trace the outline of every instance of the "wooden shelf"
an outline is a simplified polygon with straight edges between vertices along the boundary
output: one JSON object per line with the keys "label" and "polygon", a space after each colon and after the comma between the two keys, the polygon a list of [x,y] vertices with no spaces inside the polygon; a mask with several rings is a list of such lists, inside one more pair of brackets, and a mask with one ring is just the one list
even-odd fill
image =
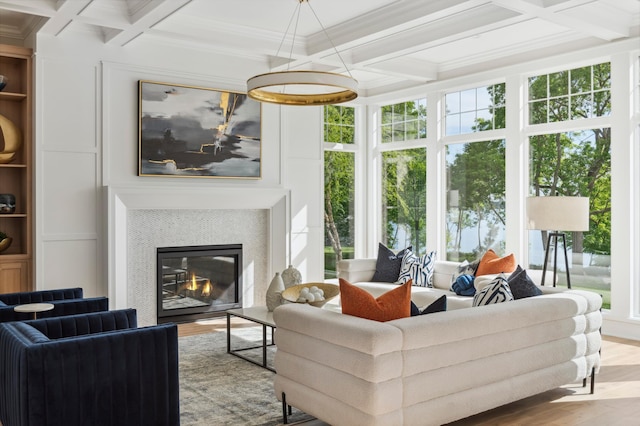
{"label": "wooden shelf", "polygon": [[0,73],[7,77],[9,83],[0,93],[0,113],[20,129],[22,136],[22,142],[13,160],[8,163],[0,163],[0,194],[13,194],[16,199],[16,212],[11,214],[0,214],[0,230],[12,238],[12,243],[6,250],[0,253],[0,292],[28,291],[34,288],[32,280],[33,256],[33,150],[32,127],[33,120],[32,103],[32,49],[0,44]]}

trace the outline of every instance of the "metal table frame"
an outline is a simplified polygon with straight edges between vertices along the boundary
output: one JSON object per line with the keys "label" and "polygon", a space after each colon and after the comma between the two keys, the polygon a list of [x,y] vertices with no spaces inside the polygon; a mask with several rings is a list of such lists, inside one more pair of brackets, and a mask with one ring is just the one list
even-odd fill
{"label": "metal table frame", "polygon": [[[274,346],[274,330],[276,327],[273,318],[272,312],[268,312],[266,307],[252,307],[250,308],[233,309],[226,311],[227,319],[227,353],[231,354],[259,366],[269,370],[275,372],[275,369],[267,364],[267,346]],[[262,344],[260,345],[236,349],[231,349],[231,317],[234,316],[248,320],[261,325],[262,327]],[[240,353],[240,352],[259,348],[262,348],[262,362],[259,362]],[[267,328],[271,328],[271,343],[267,342]]]}

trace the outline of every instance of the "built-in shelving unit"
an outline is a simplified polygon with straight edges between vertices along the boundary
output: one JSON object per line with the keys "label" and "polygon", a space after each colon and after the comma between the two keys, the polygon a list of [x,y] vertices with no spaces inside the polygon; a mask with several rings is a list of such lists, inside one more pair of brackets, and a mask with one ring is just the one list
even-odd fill
{"label": "built-in shelving unit", "polygon": [[[32,108],[32,49],[6,45],[0,45],[0,75],[4,75],[8,80],[8,84],[0,93],[0,114],[7,118],[21,130],[22,143],[13,160],[8,163],[0,163],[0,194],[13,194],[16,199],[16,208],[14,213],[0,215],[0,230],[13,239],[10,247],[0,253],[0,293],[31,290],[33,286],[32,279],[33,251],[33,165]],[[0,136],[0,151],[4,150],[4,140]]]}

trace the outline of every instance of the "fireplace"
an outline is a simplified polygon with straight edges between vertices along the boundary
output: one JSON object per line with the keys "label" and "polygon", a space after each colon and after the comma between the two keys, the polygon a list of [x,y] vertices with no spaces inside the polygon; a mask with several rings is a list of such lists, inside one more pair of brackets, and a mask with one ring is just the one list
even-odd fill
{"label": "fireplace", "polygon": [[189,321],[221,315],[225,310],[242,307],[242,244],[218,245],[175,247],[157,247],[157,323]]}

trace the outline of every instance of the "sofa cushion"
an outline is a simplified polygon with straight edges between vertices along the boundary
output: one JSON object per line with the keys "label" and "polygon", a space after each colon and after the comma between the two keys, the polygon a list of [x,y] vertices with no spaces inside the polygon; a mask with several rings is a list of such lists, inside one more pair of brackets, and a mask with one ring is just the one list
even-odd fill
{"label": "sofa cushion", "polygon": [[378,321],[387,321],[402,318],[409,317],[411,313],[411,287],[412,283],[410,280],[404,284],[396,287],[376,298],[366,291],[354,285],[343,279],[339,279],[342,309],[342,313],[345,314]]}
{"label": "sofa cushion", "polygon": [[474,296],[473,306],[480,306],[504,302],[507,301],[513,301],[514,299],[508,284],[507,280],[503,274],[500,274],[493,282],[485,287]]}
{"label": "sofa cushion", "polygon": [[372,279],[371,280],[375,282],[388,282],[393,283],[397,281],[399,276],[403,257],[406,252],[412,250],[412,245],[398,252],[397,254],[383,244],[379,242],[378,255],[376,262],[376,269]]}
{"label": "sofa cushion", "polygon": [[402,263],[400,273],[398,279],[398,284],[403,284],[410,280],[413,282],[413,285],[423,287],[433,287],[432,282],[436,253],[435,251],[429,252],[422,256],[417,256],[410,251],[406,251],[402,259]]}
{"label": "sofa cushion", "polygon": [[499,257],[492,249],[488,249],[481,259],[475,274],[476,276],[481,275],[504,273],[512,273],[516,268],[516,261],[513,253],[503,257]]}
{"label": "sofa cushion", "polygon": [[438,312],[442,312],[447,310],[447,299],[446,295],[442,295],[442,296],[422,310],[420,310],[414,302],[411,302],[411,316],[415,316],[428,314]]}
{"label": "sofa cushion", "polygon": [[529,297],[542,295],[542,291],[538,288],[528,275],[527,272],[518,265],[516,269],[507,279],[509,285],[514,298],[515,299],[519,299]]}

